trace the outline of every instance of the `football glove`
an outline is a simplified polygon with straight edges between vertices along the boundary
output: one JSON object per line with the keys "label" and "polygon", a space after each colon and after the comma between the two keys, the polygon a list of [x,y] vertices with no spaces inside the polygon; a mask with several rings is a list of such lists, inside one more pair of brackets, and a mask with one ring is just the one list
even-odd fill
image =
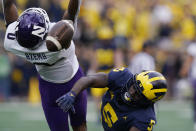
{"label": "football glove", "polygon": [[73,92],[71,91],[67,93],[56,100],[56,102],[61,109],[65,112],[69,111],[71,108],[72,113],[75,114],[75,110],[74,105],[76,94]]}

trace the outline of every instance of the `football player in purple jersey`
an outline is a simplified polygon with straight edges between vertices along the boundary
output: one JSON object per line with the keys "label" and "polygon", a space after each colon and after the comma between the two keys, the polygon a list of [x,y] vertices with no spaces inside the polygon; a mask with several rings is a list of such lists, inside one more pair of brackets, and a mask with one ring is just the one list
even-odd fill
{"label": "football player in purple jersey", "polygon": [[[38,73],[39,84],[39,88],[41,96],[42,105],[47,122],[51,131],[69,131],[68,116],[69,116],[72,127],[74,131],[83,131],[87,130],[86,125],[87,96],[86,91],[81,92],[76,99],[75,104],[73,110],[69,112],[65,112],[57,105],[56,100],[60,97],[67,92],[71,90],[74,84],[79,78],[83,76],[83,73],[80,68],[77,58],[75,54],[75,46],[72,40],[70,44],[67,49],[61,47],[57,41],[56,43],[59,50],[54,52],[49,51],[46,44],[46,40],[55,40],[48,36],[52,28],[56,23],[50,22],[47,12],[43,9],[39,8],[31,8],[27,9],[19,16],[14,0],[2,0],[6,25],[7,28],[5,36],[4,45],[5,49],[16,55],[21,57],[34,64]],[[70,25],[74,26],[74,30],[76,30],[76,26],[77,16],[80,8],[81,0],[70,0],[68,7],[68,9],[64,14],[61,21],[66,23],[70,23]],[[61,37],[67,37],[66,35]]]}

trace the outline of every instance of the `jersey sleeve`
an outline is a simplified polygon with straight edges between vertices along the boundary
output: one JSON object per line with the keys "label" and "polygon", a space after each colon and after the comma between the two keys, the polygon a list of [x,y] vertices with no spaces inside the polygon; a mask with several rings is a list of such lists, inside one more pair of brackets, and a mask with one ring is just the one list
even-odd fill
{"label": "jersey sleeve", "polygon": [[12,22],[14,23],[9,24],[6,30],[6,32],[4,40],[4,48],[8,51],[12,51],[13,46],[15,46],[17,42],[16,41],[15,30],[16,26],[16,22]]}
{"label": "jersey sleeve", "polygon": [[109,72],[108,83],[108,88],[112,89],[110,88],[120,87],[124,86],[131,77],[133,77],[133,75],[128,69],[123,67],[124,68],[120,68],[114,69],[113,70]]}

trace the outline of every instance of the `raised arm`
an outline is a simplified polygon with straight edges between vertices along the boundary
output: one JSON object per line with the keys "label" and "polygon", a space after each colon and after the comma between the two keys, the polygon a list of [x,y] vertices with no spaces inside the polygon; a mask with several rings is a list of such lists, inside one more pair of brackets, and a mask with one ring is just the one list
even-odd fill
{"label": "raised arm", "polygon": [[[52,36],[53,37],[48,38],[49,42],[46,42],[48,50],[51,51],[57,51],[62,49],[63,48],[67,49],[68,48],[69,48],[71,44],[71,40],[73,39],[73,34],[74,36],[75,29],[77,25],[77,16],[79,12],[81,3],[81,0],[70,0],[68,7],[68,8],[67,12],[66,10],[61,21],[58,21],[61,23],[57,23],[56,26],[54,26],[48,34],[48,36]],[[57,42],[54,42],[55,41]]]}
{"label": "raised arm", "polygon": [[66,10],[64,14],[63,19],[72,20],[74,22],[76,22],[77,17],[80,10],[81,1],[83,0],[70,0],[68,7],[68,8],[67,12]]}
{"label": "raised arm", "polygon": [[17,20],[18,18],[18,12],[16,7],[15,0],[2,0],[3,9],[4,13],[5,23],[7,27],[10,23],[11,23]]}

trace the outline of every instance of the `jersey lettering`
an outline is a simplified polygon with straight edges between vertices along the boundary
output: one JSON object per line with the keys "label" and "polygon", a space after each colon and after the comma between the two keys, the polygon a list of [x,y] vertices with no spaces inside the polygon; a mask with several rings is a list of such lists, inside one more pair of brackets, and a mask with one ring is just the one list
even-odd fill
{"label": "jersey lettering", "polygon": [[46,53],[35,53],[37,54],[33,53],[25,53],[26,59],[30,61],[37,60],[46,60],[47,58],[45,54]]}

